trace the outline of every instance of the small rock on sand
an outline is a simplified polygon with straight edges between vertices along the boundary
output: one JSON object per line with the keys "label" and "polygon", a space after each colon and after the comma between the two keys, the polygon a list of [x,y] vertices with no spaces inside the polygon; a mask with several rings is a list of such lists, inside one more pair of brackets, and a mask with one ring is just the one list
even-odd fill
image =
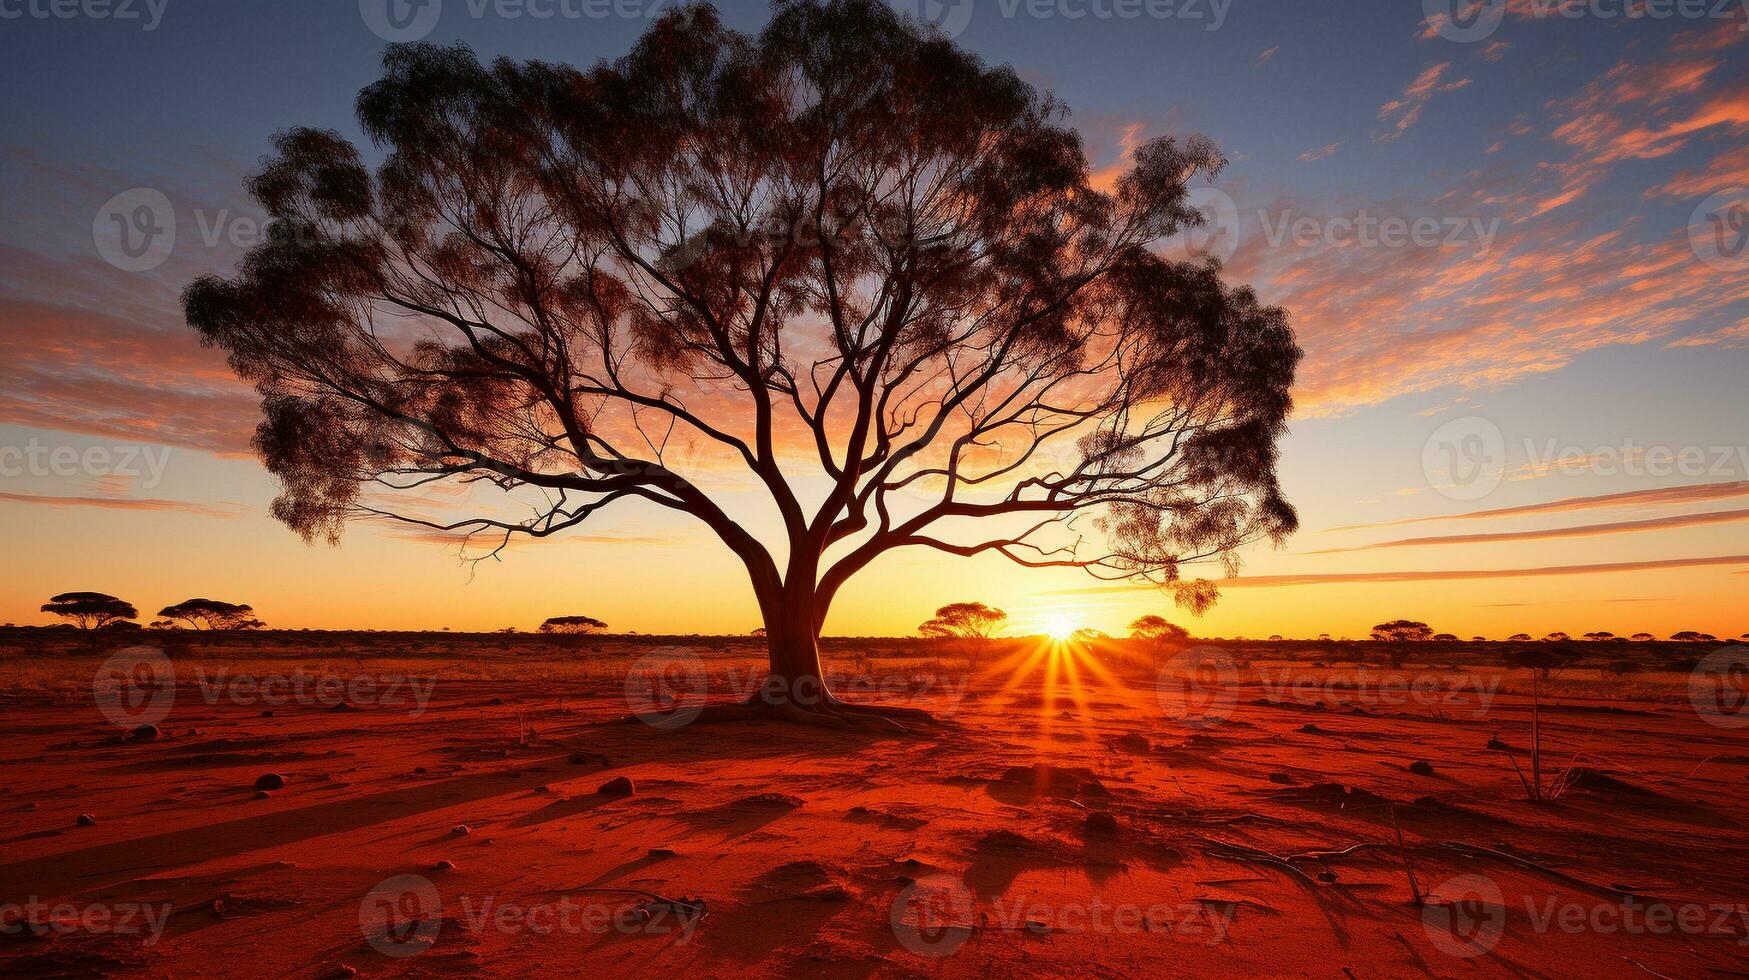
{"label": "small rock on sand", "polygon": [[471,833],[471,828],[465,824],[459,824],[452,828],[451,834],[458,836],[464,836]]}
{"label": "small rock on sand", "polygon": [[277,773],[265,773],[257,778],[253,787],[258,790],[274,790],[283,789],[286,784],[285,776]]}
{"label": "small rock on sand", "polygon": [[161,734],[160,729],[154,724],[147,723],[137,726],[129,733],[132,741],[149,741],[156,740]]}
{"label": "small rock on sand", "polygon": [[1434,770],[1430,763],[1423,761],[1414,761],[1408,767],[1408,771],[1415,774],[1425,776],[1430,776],[1434,775]]}
{"label": "small rock on sand", "polygon": [[620,797],[629,796],[635,794],[635,788],[633,783],[628,777],[620,776],[612,779],[601,785],[598,791],[601,795]]}
{"label": "small rock on sand", "polygon": [[454,870],[455,866],[453,862],[447,859],[443,859],[434,863],[431,870],[436,871]]}
{"label": "small rock on sand", "polygon": [[96,818],[91,813],[80,813],[76,819],[76,826],[92,826],[96,824]]}

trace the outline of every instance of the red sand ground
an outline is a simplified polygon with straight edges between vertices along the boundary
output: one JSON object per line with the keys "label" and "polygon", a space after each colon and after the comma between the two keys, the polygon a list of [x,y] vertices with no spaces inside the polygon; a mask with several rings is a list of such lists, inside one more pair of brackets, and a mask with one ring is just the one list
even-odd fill
{"label": "red sand ground", "polygon": [[[1483,668],[1325,669],[1302,651],[1243,650],[1236,683],[1188,689],[1192,704],[1225,720],[1181,718],[1187,690],[1116,646],[1043,660],[1017,682],[991,669],[958,693],[954,662],[905,649],[831,658],[842,671],[928,690],[908,702],[940,711],[944,725],[878,737],[760,722],[661,729],[627,722],[626,668],[655,646],[598,644],[573,650],[521,639],[404,656],[312,635],[176,652],[176,701],[153,740],[121,740],[91,695],[103,656],[16,647],[0,656],[0,904],[0,971],[37,975],[302,975],[591,972],[608,976],[1170,975],[1371,976],[1545,975],[1670,976],[1749,975],[1749,848],[1741,829],[1749,785],[1749,731],[1707,723],[1688,705],[1686,675],[1563,671],[1544,700],[1547,779],[1573,783],[1554,803],[1528,803],[1512,760],[1528,771],[1528,675]],[[264,704],[235,690],[209,697],[199,679],[288,676],[301,667],[317,676],[437,678],[426,711],[378,691],[354,691],[355,709],[331,709],[333,691]],[[754,651],[711,644],[682,652],[668,684],[703,664],[716,684],[752,673]],[[636,785],[629,797],[597,792],[620,775]],[[256,796],[256,777],[272,771],[287,784]],[[1421,677],[1419,694],[1379,683]]]}

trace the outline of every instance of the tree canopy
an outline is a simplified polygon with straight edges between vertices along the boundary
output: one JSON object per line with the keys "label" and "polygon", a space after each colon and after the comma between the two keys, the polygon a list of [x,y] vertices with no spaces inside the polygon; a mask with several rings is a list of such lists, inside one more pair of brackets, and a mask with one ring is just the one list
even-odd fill
{"label": "tree canopy", "polygon": [[1434,630],[1425,623],[1407,620],[1397,620],[1375,625],[1370,632],[1374,641],[1387,642],[1417,642],[1431,640],[1434,636]]}
{"label": "tree canopy", "polygon": [[569,615],[549,618],[543,622],[539,628],[539,632],[551,634],[592,634],[604,631],[608,628],[607,622],[585,615]]}
{"label": "tree canopy", "polygon": [[1005,612],[980,602],[959,602],[945,605],[937,609],[935,615],[918,626],[919,635],[932,638],[986,639],[992,636],[1008,618]]}
{"label": "tree canopy", "polygon": [[69,592],[53,596],[49,601],[41,607],[41,611],[66,618],[84,630],[104,628],[116,622],[136,619],[139,613],[132,604],[111,595],[94,592]]}
{"label": "tree canopy", "polygon": [[261,629],[265,624],[255,617],[251,606],[204,598],[191,598],[159,610],[157,615],[168,620],[186,622],[190,627],[216,630]]}

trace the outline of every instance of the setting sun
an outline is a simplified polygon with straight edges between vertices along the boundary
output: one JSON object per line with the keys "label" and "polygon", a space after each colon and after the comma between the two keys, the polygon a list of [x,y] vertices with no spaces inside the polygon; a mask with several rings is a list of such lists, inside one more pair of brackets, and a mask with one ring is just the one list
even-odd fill
{"label": "setting sun", "polygon": [[1057,614],[1047,618],[1045,622],[1045,633],[1052,639],[1058,641],[1064,641],[1072,637],[1076,629],[1074,622],[1067,615]]}

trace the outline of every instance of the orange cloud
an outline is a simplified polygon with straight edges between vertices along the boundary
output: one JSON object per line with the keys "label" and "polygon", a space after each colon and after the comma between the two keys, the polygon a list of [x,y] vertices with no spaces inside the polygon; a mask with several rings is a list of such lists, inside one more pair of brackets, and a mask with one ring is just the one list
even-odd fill
{"label": "orange cloud", "polygon": [[1577,510],[1649,506],[1669,506],[1749,496],[1749,480],[1720,483],[1690,485],[1581,497],[1573,497],[1542,503],[1447,515],[1436,515],[1386,522],[1351,525],[1328,529],[1332,531],[1361,530],[1449,520],[1470,520],[1568,512]]}
{"label": "orange cloud", "polygon": [[1363,551],[1387,548],[1438,545],[1492,543],[1596,536],[1749,521],[1749,509],[1673,516],[1636,521],[1627,521],[1538,530],[1424,537],[1394,540],[1359,546],[1318,550],[1307,553],[1317,555]]}
{"label": "orange cloud", "polygon": [[179,512],[218,518],[235,518],[249,513],[249,507],[236,503],[224,503],[206,504],[165,499],[143,498],[123,498],[80,496],[61,496],[8,492],[0,492],[0,502],[61,508],[79,507],[160,512]]}

